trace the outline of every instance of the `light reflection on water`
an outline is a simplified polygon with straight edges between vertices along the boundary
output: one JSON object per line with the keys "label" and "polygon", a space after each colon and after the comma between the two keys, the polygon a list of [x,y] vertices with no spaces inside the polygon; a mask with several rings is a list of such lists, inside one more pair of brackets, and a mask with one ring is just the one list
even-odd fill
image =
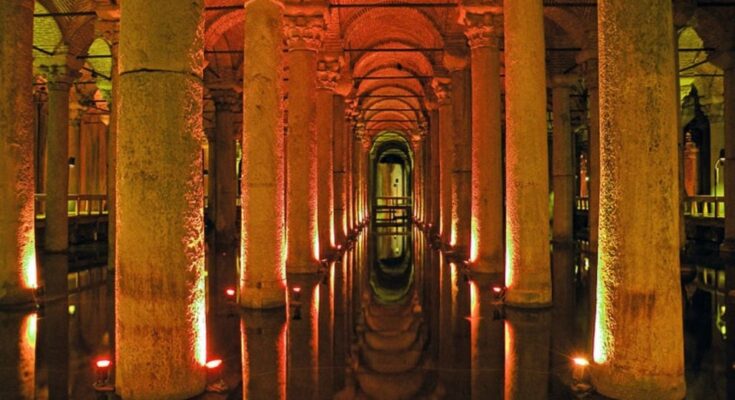
{"label": "light reflection on water", "polygon": [[[571,357],[589,354],[591,333],[588,315],[591,300],[587,281],[594,276],[594,261],[589,264],[572,249],[556,248],[552,256],[554,308],[532,312],[503,308],[492,296],[493,277],[469,276],[460,264],[443,259],[440,253],[430,248],[419,231],[409,235],[388,232],[384,235],[362,235],[352,249],[327,267],[322,277],[289,275],[289,288],[301,287],[298,300],[290,289],[292,307],[287,310],[241,310],[221,297],[234,278],[224,272],[236,264],[236,250],[210,258],[210,268],[219,271],[209,286],[208,354],[224,360],[224,380],[236,399],[354,399],[366,396],[379,399],[427,398],[466,399],[544,399],[571,398]],[[113,358],[113,307],[109,282],[100,284],[101,271],[67,275],[68,266],[65,258],[44,258],[41,270],[47,303],[39,311],[0,314],[0,398],[42,399],[47,398],[94,399],[92,362],[103,355]],[[686,308],[688,398],[726,398],[724,321],[724,274],[700,267],[696,279],[685,286]],[[68,285],[85,287],[68,293]]]}

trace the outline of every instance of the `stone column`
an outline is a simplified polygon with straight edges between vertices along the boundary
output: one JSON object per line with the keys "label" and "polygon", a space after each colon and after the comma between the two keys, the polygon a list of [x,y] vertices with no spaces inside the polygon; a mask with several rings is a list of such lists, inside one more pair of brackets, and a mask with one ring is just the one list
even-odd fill
{"label": "stone column", "polygon": [[364,224],[369,216],[371,204],[368,197],[369,195],[369,180],[370,176],[369,171],[370,166],[369,159],[370,148],[372,143],[370,137],[363,131],[362,131],[357,141],[358,148],[357,157],[358,170],[357,175],[358,191],[358,203],[359,223]]}
{"label": "stone column", "polygon": [[573,146],[570,113],[570,96],[571,90],[578,81],[576,76],[557,76],[552,79],[553,146],[552,151],[552,188],[554,196],[552,235],[554,243],[560,245],[571,245],[573,241],[574,177],[574,167]]}
{"label": "stone column", "polygon": [[473,269],[479,272],[496,274],[501,278],[504,271],[503,266],[503,165],[502,158],[500,57],[499,53],[500,37],[502,33],[502,16],[499,9],[465,9],[463,18],[471,51],[472,93],[472,208],[472,217],[470,259],[473,265]]}
{"label": "stone column", "polygon": [[69,119],[69,142],[68,146],[69,150],[68,159],[69,176],[68,193],[71,194],[80,194],[80,171],[79,164],[81,153],[80,153],[81,113],[84,111],[76,104],[72,104]]}
{"label": "stone column", "polygon": [[321,10],[300,10],[295,8],[287,11],[284,28],[288,48],[287,63],[289,68],[288,95],[288,131],[286,138],[287,165],[286,200],[287,241],[288,247],[286,265],[289,273],[313,273],[318,269],[319,251],[318,222],[317,152],[316,111],[316,52],[320,49],[325,28]]}
{"label": "stone column", "polygon": [[[121,21],[120,56],[125,62],[120,65],[118,158],[116,178],[117,218],[116,314],[116,391],[125,399],[189,398],[203,392],[205,383],[206,342],[202,164],[203,38],[203,0],[191,0],[184,5],[178,0],[127,0],[121,3]],[[153,368],[156,373],[140,374]],[[166,23],[161,23],[161,15],[166,15]]]}
{"label": "stone column", "polygon": [[725,152],[724,175],[725,199],[725,234],[723,243],[722,243],[719,251],[729,253],[735,253],[735,135],[735,49],[718,57],[717,64],[723,69],[724,77],[724,110]]}
{"label": "stone column", "polygon": [[48,81],[48,131],[46,137],[47,152],[46,173],[46,219],[44,239],[44,247],[46,252],[59,253],[67,251],[69,242],[68,202],[69,174],[68,152],[69,132],[69,89],[73,80],[69,75],[69,71],[65,65],[53,65],[47,67],[43,65]]}
{"label": "stone column", "polygon": [[339,60],[325,56],[318,61],[317,68],[316,113],[317,145],[317,158],[318,220],[319,242],[320,247],[319,258],[322,259],[328,257],[336,245],[334,209],[335,197],[333,171],[333,163],[334,147],[333,138],[339,135],[333,130],[334,108],[334,93],[339,77]]}
{"label": "stone column", "polygon": [[619,1],[601,0],[598,5],[600,80],[600,161],[600,224],[596,316],[592,378],[598,392],[612,398],[682,399],[685,393],[679,249],[679,201],[676,74],[671,3],[649,0],[623,4]]}
{"label": "stone column", "polygon": [[440,159],[441,155],[440,138],[439,104],[434,102],[435,106],[431,112],[429,142],[430,140],[429,159],[430,170],[429,173],[431,177],[430,204],[430,222],[432,226],[431,231],[431,235],[438,235],[441,222],[441,211],[440,207],[442,195],[441,188],[441,170]]}
{"label": "stone column", "polygon": [[467,59],[464,55],[466,44],[462,36],[461,58],[454,55],[449,57],[445,53],[445,62],[450,71],[452,86],[452,139],[453,145],[451,151],[452,178],[451,189],[451,231],[450,244],[460,257],[469,258],[469,253],[471,232],[472,164],[472,152],[471,75]]}
{"label": "stone column", "polygon": [[0,2],[0,25],[13,29],[4,28],[0,40],[0,76],[13,78],[0,81],[0,101],[3,105],[0,109],[0,159],[3,163],[0,173],[0,196],[4,204],[0,209],[0,305],[30,303],[32,298],[30,289],[37,287],[35,238],[34,185],[34,144],[33,121],[32,72],[33,0],[20,0],[11,2]]}
{"label": "stone column", "polygon": [[237,234],[236,220],[237,215],[236,200],[238,193],[237,189],[238,181],[236,174],[236,167],[235,134],[236,124],[235,119],[242,109],[242,93],[232,90],[221,89],[212,91],[215,107],[214,159],[213,174],[210,172],[210,177],[214,176],[214,180],[210,180],[210,185],[214,186],[214,199],[212,199],[214,208],[215,241],[218,246],[228,248],[236,244]]}
{"label": "stone column", "polygon": [[439,103],[439,146],[438,144],[440,169],[439,180],[439,198],[440,225],[439,230],[442,243],[447,244],[451,243],[452,177],[452,154],[453,148],[452,125],[451,80],[444,78],[438,78],[433,81],[434,91]]}
{"label": "stone column", "polygon": [[344,116],[345,108],[344,98],[341,96],[333,96],[333,132],[334,136],[333,145],[333,170],[334,204],[335,243],[344,247],[345,240],[348,232],[348,215],[347,176],[346,172],[347,170],[348,138],[349,134]]}
{"label": "stone column", "polygon": [[546,115],[546,79],[544,53],[543,8],[542,2],[504,0],[506,90],[506,186],[506,269],[507,303],[524,307],[542,307],[551,305],[551,281],[549,243],[548,239],[549,221],[548,149]]}
{"label": "stone column", "polygon": [[413,172],[412,176],[413,182],[413,192],[412,196],[413,200],[413,213],[412,217],[419,221],[423,221],[421,213],[423,200],[422,191],[423,181],[422,176],[424,169],[423,150],[424,144],[422,135],[420,133],[410,136],[413,149]]}
{"label": "stone column", "polygon": [[585,86],[588,94],[588,145],[589,149],[588,172],[589,205],[588,210],[588,248],[591,253],[596,254],[598,246],[599,225],[600,181],[600,118],[599,95],[597,49],[582,51],[578,57],[578,63],[582,65]]}
{"label": "stone column", "polygon": [[246,7],[243,75],[244,81],[244,102],[243,117],[241,211],[242,222],[241,245],[241,268],[239,301],[242,306],[253,308],[277,307],[285,305],[286,287],[286,239],[284,186],[285,182],[284,169],[283,105],[281,87],[283,64],[282,41],[282,4],[272,0],[251,0]]}

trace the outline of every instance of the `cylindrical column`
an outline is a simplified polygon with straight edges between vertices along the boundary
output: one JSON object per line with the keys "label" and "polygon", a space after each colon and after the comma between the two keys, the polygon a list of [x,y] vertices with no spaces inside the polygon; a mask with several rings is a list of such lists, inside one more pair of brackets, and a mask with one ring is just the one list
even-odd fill
{"label": "cylindrical column", "polygon": [[0,196],[4,204],[0,209],[0,305],[30,302],[32,299],[30,289],[35,288],[37,284],[36,268],[34,194],[34,135],[33,131],[32,60],[33,12],[34,2],[30,0],[0,2],[0,25],[5,27],[0,38],[0,76],[4,77],[0,83],[0,101],[3,105],[0,109],[0,158],[3,166],[0,170]]}
{"label": "cylindrical column", "polygon": [[452,207],[451,216],[452,230],[450,244],[458,253],[461,257],[468,258],[469,256],[471,221],[472,174],[471,170],[472,156],[471,99],[471,74],[466,64],[463,68],[451,71],[452,85],[452,108],[453,120],[452,125],[453,145],[451,151],[452,168],[451,201]]}
{"label": "cylindrical column", "polygon": [[237,211],[236,204],[238,179],[236,175],[235,124],[236,115],[242,108],[242,94],[231,90],[212,91],[216,109],[215,114],[214,173],[209,175],[214,177],[214,181],[210,180],[210,185],[214,185],[214,205],[215,241],[217,245],[228,248],[235,244],[237,235],[236,218]]}
{"label": "cylindrical column", "polygon": [[344,98],[340,96],[333,96],[333,133],[334,137],[333,144],[333,169],[334,205],[335,244],[344,246],[345,240],[348,230],[346,180],[346,168],[347,142],[348,130],[347,132],[344,116],[345,107]]}
{"label": "cylindrical column", "polygon": [[558,76],[553,78],[552,85],[553,140],[552,158],[552,189],[554,194],[552,236],[554,243],[567,245],[573,242],[574,175],[574,164],[570,112],[570,95],[571,89],[577,82],[577,78],[573,76]]}
{"label": "cylindrical column", "polygon": [[453,148],[452,125],[451,80],[444,78],[440,78],[433,81],[433,88],[439,104],[438,123],[439,121],[439,145],[438,143],[440,169],[439,178],[439,198],[440,225],[439,229],[441,240],[444,244],[449,244],[451,240],[452,180],[452,154]]}
{"label": "cylindrical column", "polygon": [[503,270],[503,174],[501,128],[501,83],[500,78],[499,35],[502,29],[502,16],[495,12],[473,13],[468,10],[464,15],[464,21],[467,26],[466,32],[471,50],[472,98],[472,216],[470,260],[473,265],[473,269],[479,272],[496,274],[502,278]]}
{"label": "cylindrical column", "polygon": [[724,175],[725,199],[725,236],[720,251],[730,253],[735,253],[735,51],[731,51],[723,56],[720,65],[722,66],[724,74],[724,122],[725,152]]}
{"label": "cylindrical column", "polygon": [[551,282],[549,244],[548,240],[549,222],[548,150],[546,116],[546,83],[543,20],[543,3],[533,0],[504,0],[506,91],[506,262],[507,304],[526,307],[543,307],[551,304]]}
{"label": "cylindrical column", "polygon": [[596,316],[593,357],[595,363],[592,376],[596,389],[603,395],[614,398],[682,399],[685,393],[679,247],[679,191],[677,145],[677,106],[675,51],[671,38],[673,34],[672,3],[653,0],[623,3],[612,0],[600,0],[598,4],[600,87],[600,160],[600,224]]}
{"label": "cylindrical column", "polygon": [[283,110],[281,84],[283,64],[282,45],[282,4],[272,0],[251,0],[246,6],[243,76],[244,80],[244,104],[243,117],[241,211],[242,223],[241,246],[240,304],[245,307],[257,308],[284,306],[286,291],[285,242],[286,238],[284,192],[284,169]]}
{"label": "cylindrical column", "polygon": [[413,217],[420,221],[423,221],[422,212],[422,206],[423,200],[422,191],[423,181],[422,176],[424,168],[423,155],[424,146],[423,137],[419,134],[410,137],[413,145],[413,195],[412,194],[413,202]]}
{"label": "cylindrical column", "polygon": [[320,247],[319,258],[322,259],[328,256],[336,245],[335,236],[335,228],[334,207],[335,199],[333,169],[333,138],[336,132],[333,131],[334,105],[334,92],[339,76],[339,61],[333,58],[323,57],[317,63],[316,119],[317,139],[317,160],[318,216],[319,243]]}
{"label": "cylindrical column", "polygon": [[430,222],[432,226],[431,234],[438,235],[440,231],[441,219],[441,201],[442,197],[441,186],[441,168],[440,159],[441,155],[440,138],[440,113],[437,105],[431,112],[430,123],[430,148],[429,152],[431,185],[431,189],[430,193],[431,203],[430,211],[431,215]]}
{"label": "cylindrical column", "polygon": [[596,58],[590,58],[584,61],[583,66],[585,86],[588,93],[588,145],[589,149],[588,172],[589,180],[588,184],[589,196],[588,219],[588,248],[590,252],[596,253],[598,248],[599,224],[600,198],[600,118],[599,95],[598,72],[598,63]]}
{"label": "cylindrical column", "polygon": [[[204,140],[202,124],[203,74],[203,0],[192,0],[183,5],[179,0],[126,0],[121,6],[119,129],[117,167],[117,235],[118,262],[115,281],[116,307],[116,391],[125,399],[189,398],[202,392],[205,384],[206,341],[202,162],[201,145]],[[155,374],[140,374],[154,366]],[[161,23],[160,15],[166,15],[166,23]]]}
{"label": "cylindrical column", "polygon": [[69,167],[68,160],[69,118],[69,91],[72,79],[68,75],[66,66],[48,66],[48,89],[49,94],[48,107],[48,131],[46,137],[47,144],[46,181],[46,219],[44,239],[44,247],[46,251],[55,253],[64,252],[68,249],[69,238],[68,233],[68,195]]}
{"label": "cylindrical column", "polygon": [[287,163],[286,168],[287,179],[286,183],[287,259],[286,265],[289,273],[309,273],[317,271],[319,256],[318,217],[317,150],[316,110],[316,51],[320,48],[324,29],[324,21],[321,13],[287,15],[284,28],[288,47],[287,62],[289,68],[288,95],[288,132],[286,136]]}
{"label": "cylindrical column", "polygon": [[69,122],[69,138],[68,151],[69,171],[68,194],[80,194],[80,169],[78,164],[80,160],[80,151],[81,115],[81,111],[78,107],[72,106],[75,115],[70,115]]}

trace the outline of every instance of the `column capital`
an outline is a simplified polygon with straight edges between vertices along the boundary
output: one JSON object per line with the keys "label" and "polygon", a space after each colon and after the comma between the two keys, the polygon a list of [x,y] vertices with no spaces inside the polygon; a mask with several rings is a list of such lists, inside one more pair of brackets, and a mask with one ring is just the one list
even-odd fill
{"label": "column capital", "polygon": [[64,64],[44,64],[39,67],[44,78],[47,80],[47,84],[49,91],[65,91],[69,89],[75,78],[79,75],[78,72],[71,70]]}
{"label": "column capital", "polygon": [[242,110],[242,94],[234,90],[221,88],[223,89],[214,89],[210,91],[213,100],[215,104],[215,108],[217,112],[221,111],[238,112]]}
{"label": "column capital", "polygon": [[437,99],[439,106],[451,104],[451,94],[452,90],[451,83],[451,79],[443,77],[438,77],[433,79],[432,83],[432,87],[435,95]]}
{"label": "column capital", "polygon": [[317,62],[317,89],[322,89],[334,91],[336,88],[341,76],[341,69],[344,62],[341,57],[325,56],[321,56]]}
{"label": "column capital", "polygon": [[459,22],[465,26],[465,35],[468,41],[469,47],[473,49],[488,47],[498,48],[503,28],[503,23],[502,8],[498,6],[461,6]]}
{"label": "column capital", "polygon": [[552,76],[548,83],[551,88],[567,88],[569,89],[574,87],[580,82],[580,77],[576,75],[572,74],[558,74],[553,76]]}
{"label": "column capital", "polygon": [[284,15],[284,33],[288,50],[293,51],[298,50],[317,51],[321,48],[326,32],[326,25],[322,8],[309,8],[311,9],[293,7],[289,6],[286,10],[286,15]]}

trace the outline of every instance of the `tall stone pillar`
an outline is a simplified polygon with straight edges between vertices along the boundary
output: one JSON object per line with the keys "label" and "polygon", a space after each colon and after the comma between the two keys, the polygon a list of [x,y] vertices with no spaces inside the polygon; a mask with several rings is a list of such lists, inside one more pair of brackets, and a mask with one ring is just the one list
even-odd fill
{"label": "tall stone pillar", "polygon": [[502,16],[499,8],[490,8],[478,9],[464,8],[463,19],[471,52],[472,92],[472,205],[472,217],[470,259],[473,265],[473,269],[479,272],[496,274],[502,278],[503,271],[503,176],[501,118],[501,92],[499,47],[502,30]]}
{"label": "tall stone pillar", "polygon": [[339,134],[334,129],[334,93],[339,77],[339,60],[331,57],[322,57],[317,64],[316,117],[317,141],[317,161],[318,219],[319,243],[320,247],[319,258],[322,259],[329,255],[336,245],[335,234],[335,217],[334,213],[335,199],[333,172],[334,160],[333,162],[334,148],[333,138]]}
{"label": "tall stone pillar", "polygon": [[600,239],[598,257],[597,299],[592,372],[593,383],[601,394],[614,398],[682,399],[685,393],[679,249],[679,191],[677,145],[677,106],[675,51],[671,38],[673,34],[672,3],[652,0],[623,3],[611,0],[600,0],[598,6],[600,81],[600,160]]}
{"label": "tall stone pillar", "polygon": [[287,63],[289,68],[288,95],[288,132],[286,136],[287,163],[286,168],[287,180],[286,184],[287,258],[286,262],[289,273],[316,273],[319,263],[317,157],[316,104],[316,72],[317,64],[316,53],[321,46],[324,29],[324,22],[321,9],[301,9],[295,8],[287,11],[284,28],[288,48]]}
{"label": "tall stone pillar", "polygon": [[68,144],[69,154],[68,153],[69,161],[69,171],[68,194],[80,194],[80,170],[79,166],[81,145],[80,147],[81,114],[83,111],[78,104],[79,103],[71,105],[69,121],[69,140]]}
{"label": "tall stone pillar", "polygon": [[506,91],[506,271],[507,303],[524,307],[543,307],[551,304],[551,281],[549,243],[548,239],[549,223],[548,149],[546,115],[546,79],[544,53],[543,3],[535,1],[504,0]]}
{"label": "tall stone pillar", "polygon": [[574,177],[574,163],[570,111],[570,96],[571,90],[578,80],[575,76],[557,76],[552,79],[553,146],[552,151],[552,188],[554,195],[554,200],[552,234],[553,242],[559,245],[571,245],[573,241]]}
{"label": "tall stone pillar", "polygon": [[243,115],[241,211],[242,222],[241,245],[240,305],[251,308],[262,308],[284,306],[286,299],[286,237],[284,193],[285,186],[284,163],[283,108],[281,87],[283,64],[282,41],[282,4],[272,0],[251,0],[246,6],[243,76],[244,80],[244,104]]}
{"label": "tall stone pillar", "polygon": [[452,125],[451,80],[444,78],[438,78],[433,81],[433,88],[439,104],[439,111],[438,115],[439,125],[439,162],[440,166],[439,187],[439,195],[440,225],[439,230],[442,243],[447,244],[451,244],[452,196],[452,155],[453,147]]}
{"label": "tall stone pillar", "polygon": [[369,194],[369,159],[370,147],[372,143],[370,138],[363,129],[357,141],[358,149],[357,157],[358,169],[357,177],[358,187],[358,197],[359,223],[361,224],[365,223],[369,215],[371,205],[368,198]]}
{"label": "tall stone pillar", "polygon": [[[205,383],[206,342],[202,158],[201,147],[204,140],[202,126],[203,76],[203,0],[191,0],[184,5],[178,0],[127,0],[121,3],[120,74],[119,134],[116,181],[117,199],[117,259],[115,286],[116,316],[116,390],[125,399],[189,398],[203,392]],[[153,367],[156,373],[140,374]],[[166,15],[166,23],[161,23],[161,15]]]}
{"label": "tall stone pillar", "polygon": [[730,52],[724,53],[716,60],[718,65],[723,69],[724,77],[724,91],[725,157],[724,169],[725,205],[725,237],[720,249],[721,252],[731,253],[735,253],[735,50],[731,50]]}
{"label": "tall stone pillar", "polygon": [[236,244],[237,234],[236,222],[237,218],[236,200],[238,195],[237,185],[238,181],[236,174],[236,144],[235,135],[237,114],[242,110],[242,93],[233,90],[221,89],[212,91],[215,104],[214,163],[213,173],[214,181],[210,180],[210,185],[214,186],[214,198],[212,199],[214,207],[215,241],[218,246],[228,248]]}
{"label": "tall stone pillar", "polygon": [[597,254],[599,232],[600,188],[600,118],[598,72],[597,48],[581,52],[577,60],[582,67],[584,82],[588,95],[588,145],[589,149],[588,172],[589,180],[588,184],[589,196],[588,219],[588,248],[593,254]]}
{"label": "tall stone pillar", "polygon": [[345,108],[344,98],[338,95],[333,97],[333,133],[334,137],[333,144],[333,173],[334,199],[334,211],[335,243],[343,246],[348,232],[348,215],[347,172],[348,138],[349,134],[344,116]]}
{"label": "tall stone pillar", "polygon": [[413,184],[413,213],[412,217],[420,221],[423,221],[422,214],[422,209],[423,197],[422,193],[423,187],[423,181],[422,177],[424,169],[424,147],[423,136],[419,133],[413,135],[410,137],[413,149],[413,172],[412,176]]}
{"label": "tall stone pillar", "polygon": [[44,239],[45,252],[58,253],[67,251],[69,242],[68,221],[68,209],[69,165],[68,161],[69,127],[69,89],[73,80],[69,74],[68,69],[64,64],[59,65],[43,66],[48,80],[48,131],[46,137],[47,152],[46,173],[46,221]]}
{"label": "tall stone pillar", "polygon": [[31,290],[37,286],[35,238],[34,185],[34,149],[32,81],[32,35],[34,2],[30,0],[21,0],[9,2],[0,2],[0,25],[7,27],[0,36],[0,76],[4,77],[0,83],[0,101],[3,105],[0,109],[0,159],[3,163],[0,169],[0,196],[5,204],[0,209],[0,306],[32,302]]}
{"label": "tall stone pillar", "polygon": [[429,220],[432,226],[431,230],[431,234],[439,234],[441,219],[441,211],[440,207],[442,195],[441,188],[441,170],[440,159],[441,155],[440,138],[439,104],[434,102],[434,106],[431,112],[429,140],[430,141],[429,158],[431,182],[430,199],[430,214],[431,216]]}

